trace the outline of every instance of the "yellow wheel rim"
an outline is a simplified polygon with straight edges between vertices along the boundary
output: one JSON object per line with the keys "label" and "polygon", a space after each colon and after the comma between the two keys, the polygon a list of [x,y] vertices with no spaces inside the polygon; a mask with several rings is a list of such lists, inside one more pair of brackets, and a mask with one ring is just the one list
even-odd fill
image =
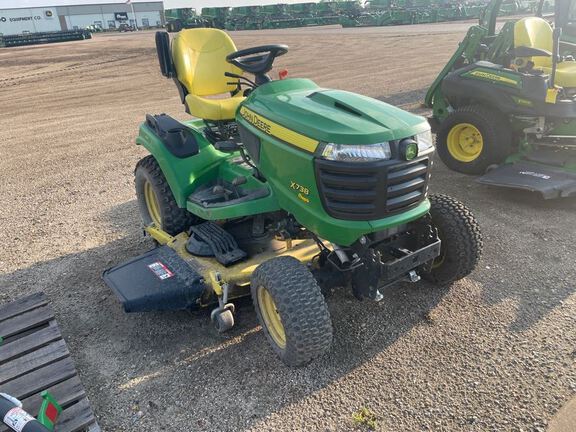
{"label": "yellow wheel rim", "polygon": [[161,215],[160,208],[156,194],[150,182],[146,181],[144,185],[144,196],[146,203],[147,208],[151,219],[155,226],[159,228],[161,227]]}
{"label": "yellow wheel rim", "polygon": [[269,292],[264,287],[260,286],[257,292],[259,308],[265,325],[269,333],[273,340],[279,348],[284,349],[286,346],[286,334],[281,319],[274,301]]}
{"label": "yellow wheel rim", "polygon": [[447,142],[448,151],[453,158],[461,162],[471,162],[478,158],[482,152],[484,144],[482,135],[478,128],[471,124],[467,123],[461,123],[454,126],[450,131],[448,135]]}

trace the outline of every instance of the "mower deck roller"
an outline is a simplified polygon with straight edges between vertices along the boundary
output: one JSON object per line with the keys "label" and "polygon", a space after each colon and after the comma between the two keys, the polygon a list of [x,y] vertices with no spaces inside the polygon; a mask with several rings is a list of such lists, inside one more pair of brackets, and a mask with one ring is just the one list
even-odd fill
{"label": "mower deck roller", "polygon": [[331,319],[320,285],[349,287],[357,299],[382,300],[384,290],[401,281],[418,282],[422,277],[436,284],[447,284],[469,275],[479,260],[482,244],[479,226],[466,206],[447,196],[427,196],[434,147],[429,126],[426,120],[374,99],[347,92],[322,88],[308,79],[270,79],[274,59],[288,52],[286,45],[269,45],[237,51],[228,34],[216,29],[181,30],[171,41],[166,33],[158,33],[156,40],[162,75],[174,79],[187,112],[198,118],[181,123],[165,115],[148,116],[136,141],[151,153],[137,164],[135,172],[136,193],[145,230],[161,247],[104,273],[105,280],[119,296],[127,311],[183,309],[215,305],[211,317],[218,331],[229,330],[234,324],[234,298],[250,295],[265,334],[274,351],[287,365],[301,366],[329,351],[333,336]]}

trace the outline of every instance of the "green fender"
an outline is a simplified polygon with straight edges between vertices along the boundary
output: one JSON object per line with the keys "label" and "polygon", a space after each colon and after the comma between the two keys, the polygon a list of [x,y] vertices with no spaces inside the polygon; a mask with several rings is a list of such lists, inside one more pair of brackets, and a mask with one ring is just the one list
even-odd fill
{"label": "green fender", "polygon": [[214,181],[218,178],[230,181],[239,176],[247,177],[247,182],[243,187],[247,189],[254,189],[268,186],[251,175],[251,170],[230,160],[239,157],[239,153],[224,153],[217,150],[213,146],[198,129],[203,126],[202,120],[194,120],[188,122],[184,122],[195,136],[199,146],[199,154],[185,158],[179,158],[170,153],[156,134],[144,122],[140,127],[136,143],[147,149],[154,157],[158,163],[169,185],[178,206],[186,209],[200,218],[207,220],[220,220],[276,211],[280,209],[273,191],[263,198],[221,207],[207,208],[188,201],[190,194],[200,186]]}
{"label": "green fender", "polygon": [[[220,164],[232,155],[217,151],[205,138],[192,127],[190,128],[195,135],[199,146],[199,154],[186,158],[179,158],[171,154],[159,138],[144,122],[140,127],[136,143],[147,149],[154,157],[158,163],[171,189],[178,206],[186,209],[187,197],[195,190],[196,185],[214,180],[217,176]],[[189,122],[191,127],[194,122]]]}

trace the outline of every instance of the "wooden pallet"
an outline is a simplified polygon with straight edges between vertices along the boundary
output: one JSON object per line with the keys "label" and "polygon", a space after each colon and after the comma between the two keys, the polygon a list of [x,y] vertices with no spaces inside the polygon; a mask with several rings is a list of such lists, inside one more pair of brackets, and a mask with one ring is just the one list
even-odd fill
{"label": "wooden pallet", "polygon": [[[54,432],[71,432],[80,431],[99,432],[100,430],[66,344],[63,339],[46,296],[41,292],[5,305],[0,305],[0,335],[4,340],[0,347],[0,392],[9,394],[21,400],[23,404],[23,408],[31,414],[36,415],[42,402],[40,393],[47,389],[63,407]],[[0,432],[8,431],[7,427],[0,425]]]}

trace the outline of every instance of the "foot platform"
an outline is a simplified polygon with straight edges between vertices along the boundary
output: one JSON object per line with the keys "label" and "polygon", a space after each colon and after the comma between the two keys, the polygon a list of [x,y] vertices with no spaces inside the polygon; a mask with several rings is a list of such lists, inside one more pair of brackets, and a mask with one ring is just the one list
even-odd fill
{"label": "foot platform", "polygon": [[208,245],[213,255],[220,264],[227,266],[246,258],[247,254],[239,248],[237,243],[233,236],[214,222],[209,221],[191,227],[192,234],[186,246],[187,251],[194,255],[206,256],[204,251],[202,254],[198,253],[199,247],[201,244]]}

